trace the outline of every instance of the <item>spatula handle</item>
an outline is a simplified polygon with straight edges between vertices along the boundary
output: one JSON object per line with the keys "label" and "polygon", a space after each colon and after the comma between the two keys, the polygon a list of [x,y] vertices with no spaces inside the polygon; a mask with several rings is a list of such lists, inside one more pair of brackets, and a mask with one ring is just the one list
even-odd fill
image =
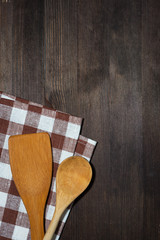
{"label": "spatula handle", "polygon": [[34,218],[30,219],[31,233],[31,240],[42,240],[44,236],[44,228],[43,215],[42,217],[35,219]]}
{"label": "spatula handle", "polygon": [[31,212],[28,208],[29,211],[28,212],[30,222],[31,234],[31,240],[42,240],[44,236],[44,220],[43,222],[44,209],[40,208],[38,204],[36,204],[37,200],[35,197],[35,199],[31,198],[30,201],[32,204],[31,203],[32,210]]}
{"label": "spatula handle", "polygon": [[55,232],[59,222],[61,216],[63,212],[59,211],[56,211],[56,209],[53,217],[51,221],[47,231],[43,239],[44,240],[51,240]]}

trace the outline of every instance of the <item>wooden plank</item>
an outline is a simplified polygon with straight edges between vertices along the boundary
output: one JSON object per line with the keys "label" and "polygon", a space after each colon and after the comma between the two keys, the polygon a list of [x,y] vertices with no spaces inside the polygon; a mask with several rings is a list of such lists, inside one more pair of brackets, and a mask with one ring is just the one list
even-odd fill
{"label": "wooden plank", "polygon": [[72,112],[72,114],[75,114],[78,99],[74,99],[76,95],[77,91],[77,11],[76,13],[77,3],[74,1],[55,1],[46,0],[45,3],[45,63],[44,61],[45,69],[45,93],[46,103],[49,102],[51,106],[60,110],[66,111],[67,110]]}
{"label": "wooden plank", "polygon": [[4,1],[0,1],[0,31],[1,29],[0,36],[0,87],[1,91],[7,91],[8,93],[12,93],[12,40],[11,42],[12,36],[12,23],[13,7],[13,3],[11,2]]}
{"label": "wooden plank", "polygon": [[109,239],[143,239],[143,176],[142,165],[143,161],[142,156],[142,120],[141,81],[141,3],[138,1],[111,1],[108,7],[106,26],[107,26],[105,38],[106,40],[105,45],[107,50],[106,55],[106,59],[108,59],[108,67],[103,66],[109,71],[106,70],[106,88],[108,88],[108,97],[109,111],[108,111],[110,126],[109,140],[110,150],[109,173],[108,178],[109,184],[107,197],[109,198],[108,212],[109,216],[108,223],[108,231]]}
{"label": "wooden plank", "polygon": [[143,1],[143,12],[142,25],[143,29],[142,40],[142,70],[143,104],[143,159],[144,163],[143,167],[144,171],[144,189],[145,193],[144,202],[144,239],[148,240],[151,239],[160,239],[160,208],[159,210],[160,202],[160,191],[159,187],[160,181],[160,118],[160,72],[159,63],[160,59],[159,42],[159,35],[160,17],[159,13],[160,9],[160,2],[155,0],[154,1],[148,0],[150,1]]}
{"label": "wooden plank", "polygon": [[0,87],[3,91],[14,94],[20,97],[23,97],[32,101],[36,101],[43,104],[44,89],[43,84],[44,75],[43,60],[42,56],[43,52],[43,1],[28,1],[24,0],[22,1],[3,1],[1,4],[1,24],[2,28],[1,43],[1,55],[0,59],[1,63],[1,83]]}

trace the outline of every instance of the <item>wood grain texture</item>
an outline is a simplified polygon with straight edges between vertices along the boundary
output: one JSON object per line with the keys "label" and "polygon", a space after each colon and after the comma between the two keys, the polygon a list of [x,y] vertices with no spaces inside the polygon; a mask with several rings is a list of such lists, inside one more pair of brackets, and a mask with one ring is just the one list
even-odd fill
{"label": "wood grain texture", "polygon": [[1,49],[0,54],[0,86],[1,90],[7,91],[7,92],[30,100],[44,103],[44,86],[43,49],[43,32],[44,34],[43,27],[44,27],[43,22],[44,13],[43,1],[10,0],[6,1],[5,0],[1,0],[0,3],[1,8],[0,13],[0,24],[1,28],[0,41],[0,45]]}
{"label": "wood grain texture", "polygon": [[160,85],[159,81],[160,73],[159,63],[160,59],[159,48],[160,0],[119,0],[91,0],[85,1],[61,0],[29,1],[7,0],[9,2],[1,1],[0,8],[0,88],[5,91],[65,111],[78,116],[84,117],[83,134],[98,141],[98,145],[92,160],[94,171],[94,180],[90,191],[75,204],[63,232],[63,239],[68,240],[102,239],[113,240],[155,240],[160,239],[160,192],[159,188],[160,178],[160,131],[160,115],[159,111],[160,103]]}
{"label": "wood grain texture", "polygon": [[142,94],[143,104],[143,155],[144,185],[144,227],[146,230],[144,233],[144,239],[160,239],[160,212],[159,208],[160,204],[160,193],[159,189],[160,177],[160,134],[159,132],[160,126],[160,68],[159,64],[160,58],[160,51],[158,50],[160,46],[160,37],[159,33],[160,19],[159,13],[160,7],[160,1],[144,1],[143,4],[142,32],[142,55],[143,59],[142,66],[142,84],[143,90]]}

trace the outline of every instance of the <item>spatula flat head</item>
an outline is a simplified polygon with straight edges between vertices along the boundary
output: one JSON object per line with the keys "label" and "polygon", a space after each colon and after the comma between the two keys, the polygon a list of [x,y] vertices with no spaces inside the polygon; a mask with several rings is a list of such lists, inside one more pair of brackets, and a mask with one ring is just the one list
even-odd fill
{"label": "spatula flat head", "polygon": [[28,134],[12,136],[9,139],[9,149],[10,163],[14,181],[21,196],[22,195],[29,195],[27,194],[36,195],[42,193],[47,195],[50,184],[52,172],[52,159],[50,139],[49,135],[46,133],[37,133],[33,134]]}

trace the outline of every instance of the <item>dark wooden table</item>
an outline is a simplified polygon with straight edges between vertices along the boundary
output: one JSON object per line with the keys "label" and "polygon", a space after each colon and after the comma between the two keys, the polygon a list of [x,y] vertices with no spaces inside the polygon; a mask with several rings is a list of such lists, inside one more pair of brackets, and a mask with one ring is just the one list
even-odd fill
{"label": "dark wooden table", "polygon": [[92,160],[94,171],[94,182],[88,193],[81,197],[74,206],[60,239],[69,240],[160,240],[160,65],[160,0],[92,0],[85,1],[63,0],[1,0],[0,7],[0,89],[11,94],[53,107],[84,118],[82,134],[99,142]]}

